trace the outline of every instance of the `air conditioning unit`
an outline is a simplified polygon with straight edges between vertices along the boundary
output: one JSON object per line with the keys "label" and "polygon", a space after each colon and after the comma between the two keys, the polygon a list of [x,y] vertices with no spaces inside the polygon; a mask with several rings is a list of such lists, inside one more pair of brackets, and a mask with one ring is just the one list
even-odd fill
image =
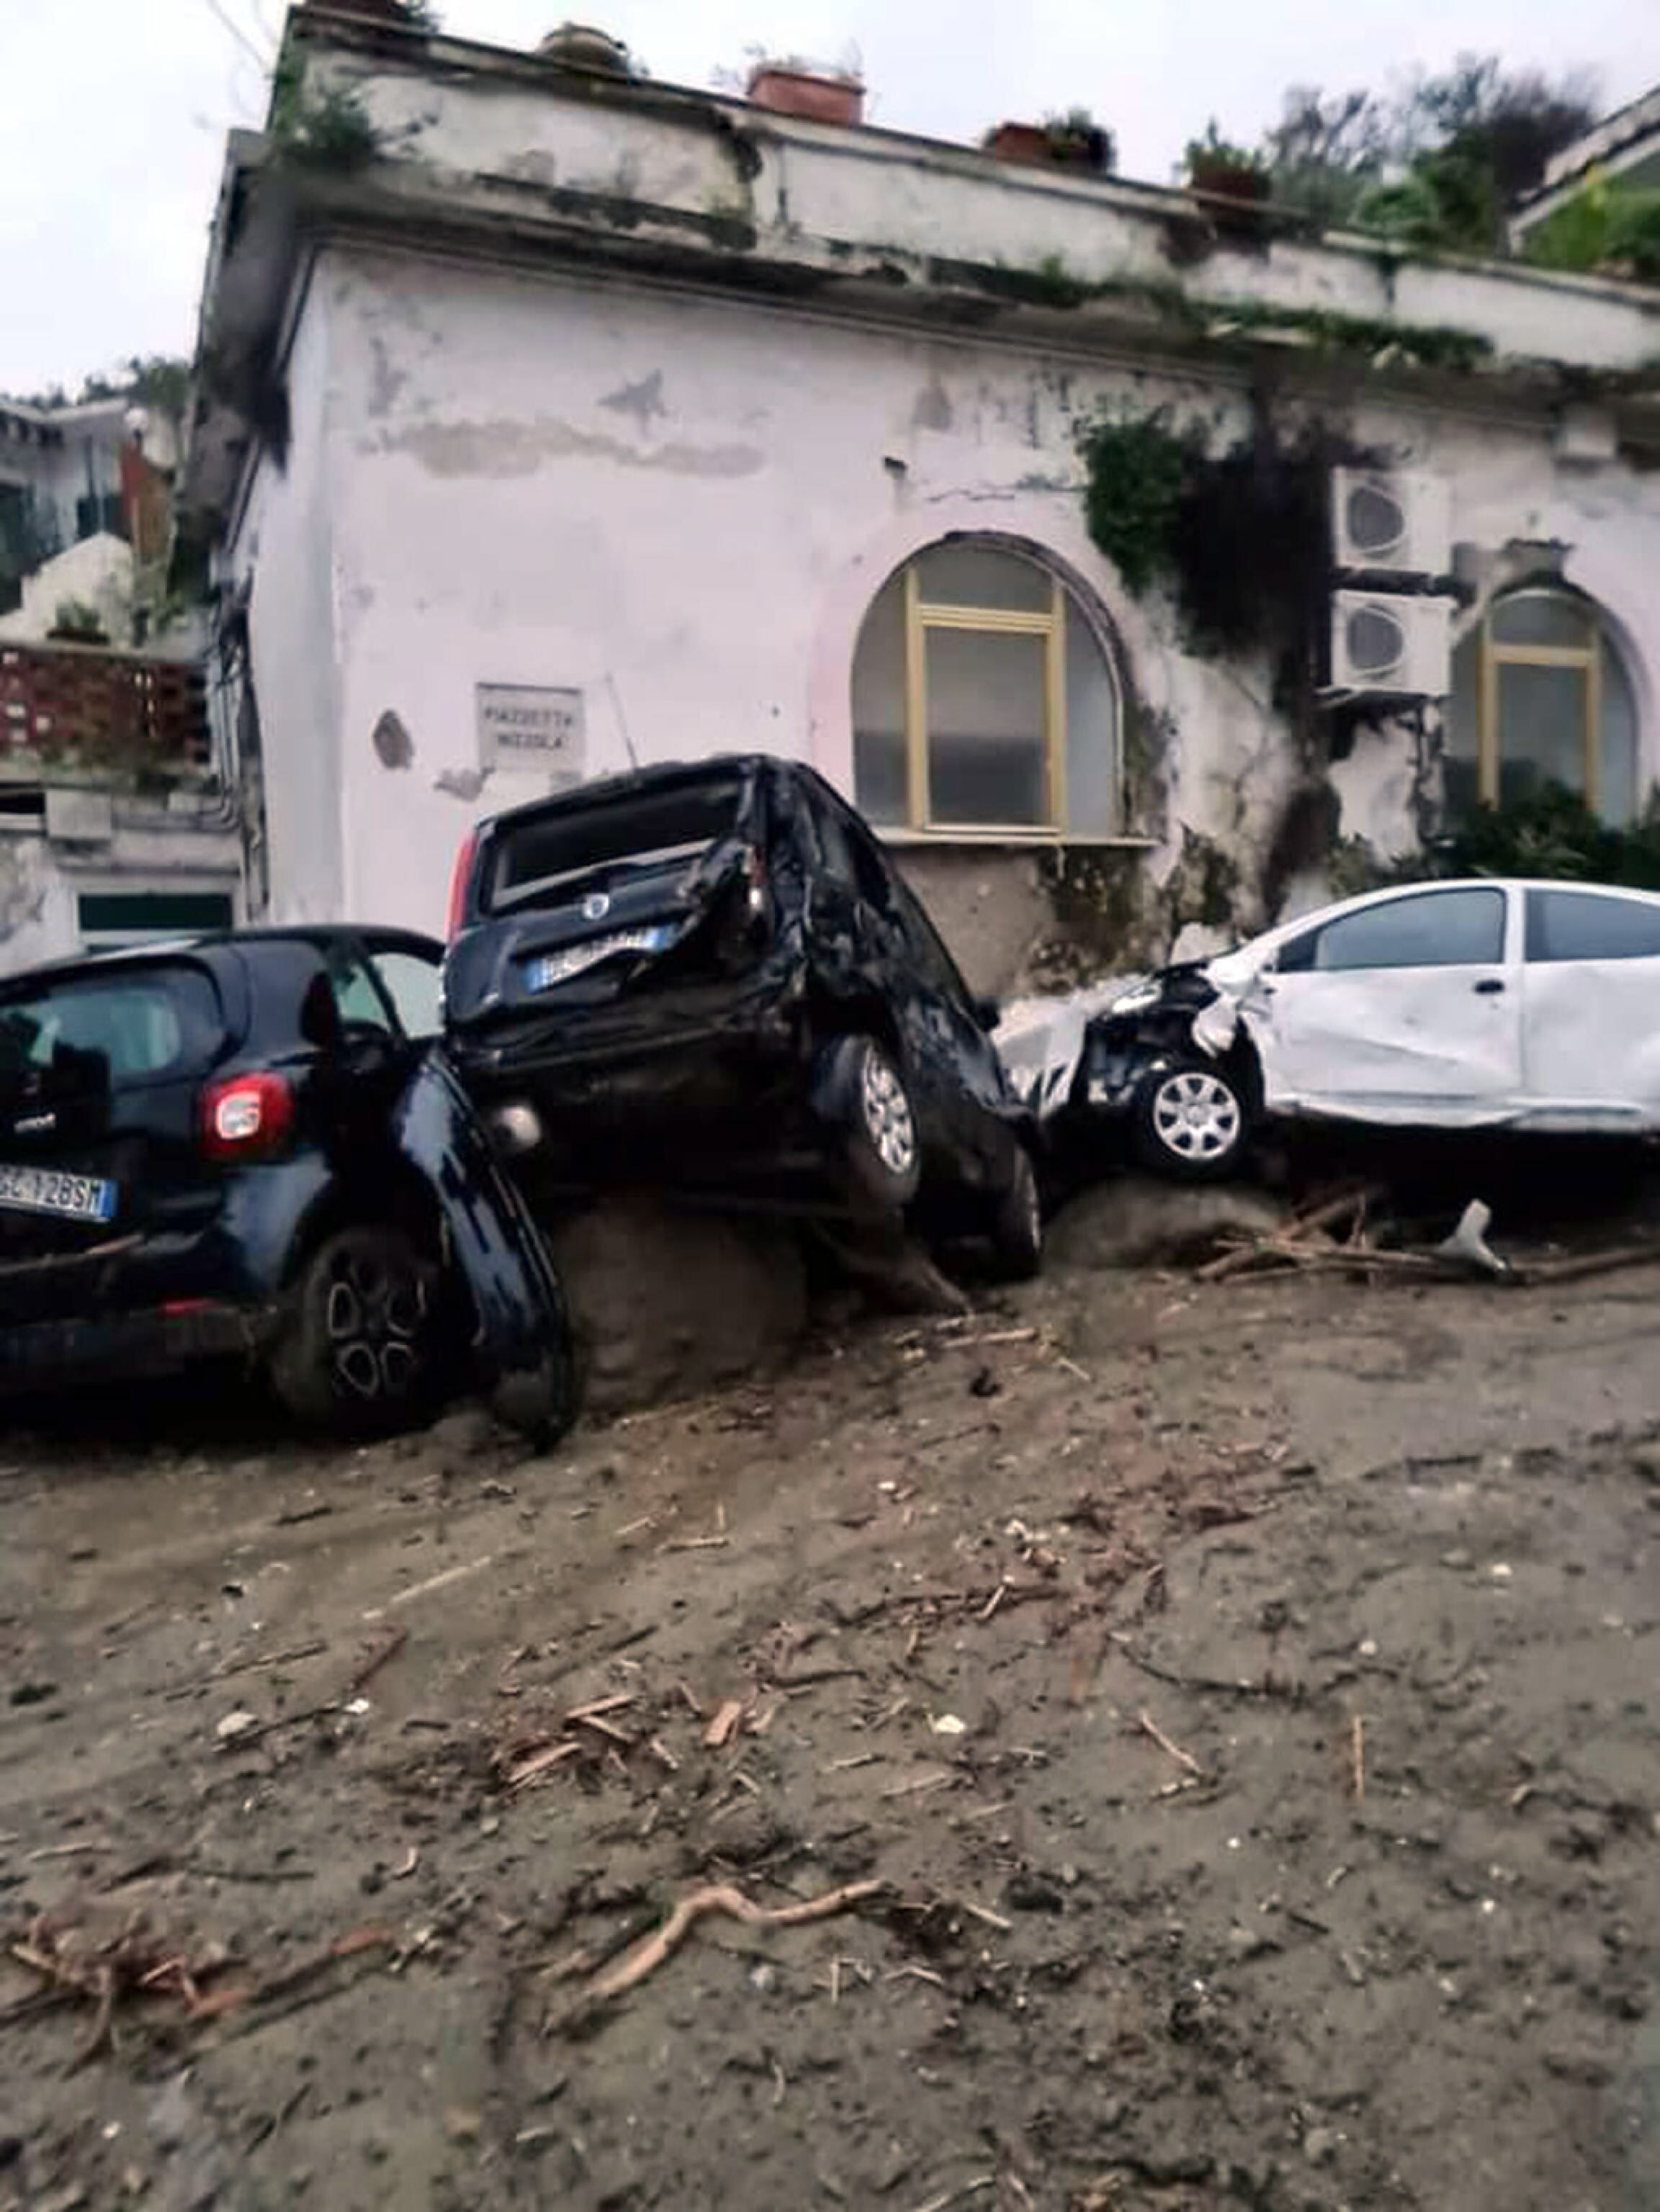
{"label": "air conditioning unit", "polygon": [[1422,698],[1443,698],[1450,691],[1452,601],[1448,599],[1344,590],[1333,595],[1330,682],[1332,691],[1345,695],[1371,694]]}
{"label": "air conditioning unit", "polygon": [[1450,561],[1450,493],[1445,479],[1424,472],[1336,469],[1332,473],[1333,560],[1341,570],[1438,578],[1448,573]]}

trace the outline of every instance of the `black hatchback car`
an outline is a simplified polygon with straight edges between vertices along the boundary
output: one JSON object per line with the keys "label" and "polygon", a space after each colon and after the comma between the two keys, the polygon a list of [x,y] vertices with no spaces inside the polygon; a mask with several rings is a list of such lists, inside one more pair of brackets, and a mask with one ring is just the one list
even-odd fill
{"label": "black hatchback car", "polygon": [[1031,1273],[1041,1255],[1041,1217],[1028,1115],[1011,1088],[990,1034],[998,1010],[972,996],[925,912],[860,817],[810,769],[762,755],[642,770],[508,811],[482,824],[457,860],[444,983],[450,1049],[499,1140],[551,1181],[581,1188],[611,1178],[665,1183],[762,1202],[913,1218],[925,1235],[988,1241],[1002,1273]]}
{"label": "black hatchback car", "polygon": [[40,1389],[79,1373],[149,1372],[218,1353],[262,1364],[287,1407],[307,1420],[356,1435],[393,1428],[432,1409],[444,1385],[474,1382],[518,1425],[545,1435],[565,1426],[573,1408],[569,1339],[557,1280],[536,1231],[437,1042],[440,945],[404,932],[320,928],[248,933],[103,956],[25,973],[0,982],[0,1388]]}

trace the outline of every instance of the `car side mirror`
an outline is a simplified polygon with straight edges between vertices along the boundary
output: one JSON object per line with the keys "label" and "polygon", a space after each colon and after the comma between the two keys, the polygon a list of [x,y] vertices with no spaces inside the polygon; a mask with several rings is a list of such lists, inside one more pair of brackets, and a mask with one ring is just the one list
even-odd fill
{"label": "car side mirror", "polygon": [[982,1030],[988,1034],[994,1032],[1000,1024],[1001,1017],[1000,1002],[994,997],[985,995],[976,995],[972,1001],[972,1010],[976,1021]]}

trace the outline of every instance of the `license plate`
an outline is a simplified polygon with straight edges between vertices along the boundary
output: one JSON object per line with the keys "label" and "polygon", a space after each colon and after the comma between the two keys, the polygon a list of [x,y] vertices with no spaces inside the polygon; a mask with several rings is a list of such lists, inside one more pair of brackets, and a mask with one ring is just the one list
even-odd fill
{"label": "license plate", "polygon": [[112,1182],[29,1166],[0,1164],[0,1208],[100,1223],[111,1221],[116,1211],[118,1188]]}
{"label": "license plate", "polygon": [[656,925],[615,932],[591,939],[527,962],[526,972],[528,987],[532,991],[544,991],[616,955],[629,952],[654,952],[669,945],[674,933],[671,926]]}

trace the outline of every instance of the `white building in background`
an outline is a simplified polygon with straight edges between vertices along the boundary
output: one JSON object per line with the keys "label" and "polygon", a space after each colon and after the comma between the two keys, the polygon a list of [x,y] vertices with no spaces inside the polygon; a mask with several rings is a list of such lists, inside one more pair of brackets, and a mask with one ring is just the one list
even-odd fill
{"label": "white building in background", "polygon": [[[999,988],[1067,935],[1107,957],[1246,927],[1319,884],[1335,840],[1397,854],[1453,807],[1561,779],[1621,819],[1640,808],[1659,770],[1660,293],[1504,264],[1407,259],[1374,238],[1305,236],[1158,188],[998,161],[982,151],[821,121],[314,6],[294,12],[287,33],[308,89],[362,119],[358,158],[319,160],[284,133],[233,143],[204,298],[204,383],[186,475],[189,524],[211,542],[244,690],[234,712],[246,777],[265,793],[264,903],[277,919],[351,915],[441,927],[452,856],[473,819],[570,779],[737,748],[811,759],[892,839],[979,984]],[[1329,665],[1286,672],[1266,649],[1199,650],[1168,587],[1125,573],[1089,528],[1079,435],[1100,419],[1202,434],[1214,456],[1323,441],[1364,465],[1340,517],[1357,532]],[[1270,523],[1218,559],[1268,561]]]}
{"label": "white building in background", "polygon": [[159,633],[153,615],[164,591],[169,532],[167,468],[177,462],[177,445],[167,416],[122,399],[46,410],[0,403],[0,974],[89,949],[229,924],[240,917],[245,826],[224,724],[210,725],[201,617],[176,620]]}

